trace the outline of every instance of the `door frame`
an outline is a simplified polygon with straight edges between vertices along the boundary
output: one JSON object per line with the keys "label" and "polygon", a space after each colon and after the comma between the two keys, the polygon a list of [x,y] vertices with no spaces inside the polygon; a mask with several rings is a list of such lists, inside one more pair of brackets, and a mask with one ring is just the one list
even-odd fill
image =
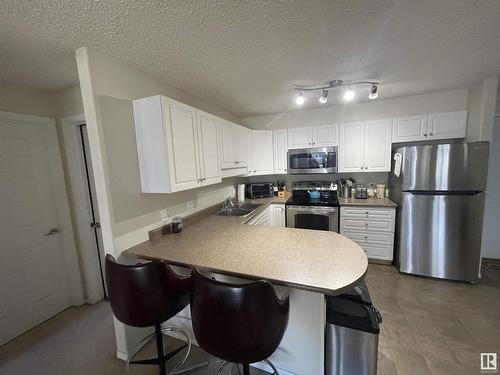
{"label": "door frame", "polygon": [[54,119],[45,117],[0,111],[0,118],[12,120],[28,122],[42,127],[44,139],[47,147],[49,164],[51,176],[50,177],[54,191],[54,199],[56,206],[56,215],[60,229],[61,246],[68,251],[63,251],[65,267],[66,277],[69,283],[71,302],[73,306],[80,306],[85,302],[81,275],[76,247],[75,237],[70,213],[69,204],[61,155],[61,150],[55,123]]}
{"label": "door frame", "polygon": [[86,124],[84,113],[61,119],[61,124],[64,148],[68,170],[69,189],[71,192],[73,204],[75,208],[74,212],[75,218],[75,234],[82,264],[83,283],[86,291],[86,302],[92,304],[104,299],[104,294],[101,281],[101,275],[99,261],[96,256],[94,249],[96,245],[93,230],[88,224],[93,220],[88,214],[89,200],[86,177],[86,172],[84,168],[84,161],[82,153],[80,126]]}

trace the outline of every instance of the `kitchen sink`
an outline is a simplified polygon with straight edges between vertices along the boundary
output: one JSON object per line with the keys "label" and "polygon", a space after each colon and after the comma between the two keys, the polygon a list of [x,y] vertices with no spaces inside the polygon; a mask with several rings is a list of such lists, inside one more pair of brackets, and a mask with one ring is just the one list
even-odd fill
{"label": "kitchen sink", "polygon": [[249,214],[257,208],[261,206],[262,204],[249,203],[243,202],[239,202],[233,207],[223,208],[216,214],[219,216],[244,216]]}

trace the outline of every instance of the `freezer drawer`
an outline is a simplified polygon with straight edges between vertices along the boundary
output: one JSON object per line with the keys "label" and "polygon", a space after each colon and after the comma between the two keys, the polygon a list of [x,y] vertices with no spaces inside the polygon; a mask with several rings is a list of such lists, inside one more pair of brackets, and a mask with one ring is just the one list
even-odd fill
{"label": "freezer drawer", "polygon": [[478,277],[480,257],[484,201],[484,193],[478,193],[474,195],[432,195],[403,192],[400,215],[399,238],[399,263],[401,272],[448,279],[472,281]]}

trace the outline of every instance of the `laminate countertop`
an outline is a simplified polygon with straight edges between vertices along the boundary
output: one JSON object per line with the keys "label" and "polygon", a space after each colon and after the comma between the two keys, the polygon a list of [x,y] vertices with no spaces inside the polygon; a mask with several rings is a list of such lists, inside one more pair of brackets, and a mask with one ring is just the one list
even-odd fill
{"label": "laminate countertop", "polygon": [[397,207],[397,203],[396,203],[388,198],[381,198],[381,199],[373,197],[365,199],[347,198],[342,197],[338,197],[339,202],[340,206],[363,206],[386,207]]}
{"label": "laminate countertop", "polygon": [[282,198],[275,197],[250,201],[264,204],[249,217],[229,217],[217,216],[214,210],[209,210],[188,220],[181,233],[159,236],[128,249],[122,254],[150,260],[163,260],[174,265],[199,268],[205,270],[250,279],[265,279],[275,284],[333,295],[338,294],[355,284],[365,276],[368,264],[367,258],[362,248],[350,239],[334,232],[303,229],[248,225],[242,224],[261,212],[271,204],[284,203],[288,197]]}

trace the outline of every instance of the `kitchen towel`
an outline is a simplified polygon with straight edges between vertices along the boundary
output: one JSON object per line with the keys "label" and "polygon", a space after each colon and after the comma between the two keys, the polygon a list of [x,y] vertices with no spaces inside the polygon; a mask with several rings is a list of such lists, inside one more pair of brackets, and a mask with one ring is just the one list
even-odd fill
{"label": "kitchen towel", "polygon": [[238,192],[237,197],[239,202],[243,202],[245,199],[245,184],[238,184]]}

